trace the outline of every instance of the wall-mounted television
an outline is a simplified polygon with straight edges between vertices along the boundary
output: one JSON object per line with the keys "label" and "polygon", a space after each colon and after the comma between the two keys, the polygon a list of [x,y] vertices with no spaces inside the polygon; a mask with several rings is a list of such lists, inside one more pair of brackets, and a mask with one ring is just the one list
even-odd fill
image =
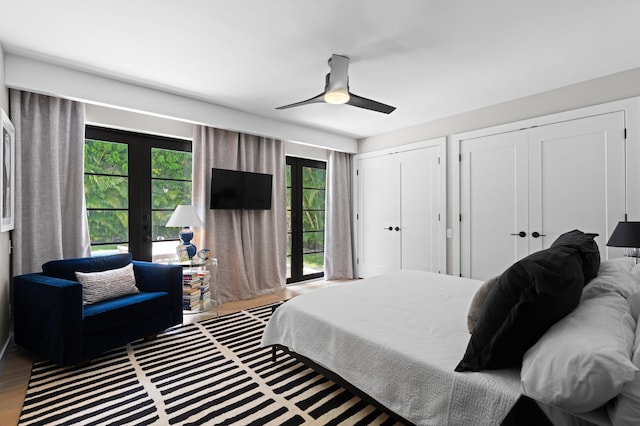
{"label": "wall-mounted television", "polygon": [[212,170],[211,182],[210,209],[236,209],[267,210],[271,209],[272,187],[272,175],[269,174],[214,168]]}

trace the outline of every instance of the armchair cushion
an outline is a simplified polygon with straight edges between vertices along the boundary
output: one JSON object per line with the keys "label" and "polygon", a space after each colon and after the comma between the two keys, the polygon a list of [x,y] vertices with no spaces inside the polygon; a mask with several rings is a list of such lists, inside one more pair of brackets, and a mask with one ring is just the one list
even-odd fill
{"label": "armchair cushion", "polygon": [[97,272],[82,272],[76,271],[75,274],[78,281],[82,284],[83,290],[83,303],[87,305],[129,294],[139,293],[136,282],[133,270],[133,265],[131,263],[122,268],[113,269]]}
{"label": "armchair cushion", "polygon": [[141,292],[136,294],[124,297],[115,298],[89,305],[84,306],[84,334],[95,334],[119,326],[137,322],[153,313],[169,310],[170,306],[169,300],[167,292],[161,292],[145,293]]}

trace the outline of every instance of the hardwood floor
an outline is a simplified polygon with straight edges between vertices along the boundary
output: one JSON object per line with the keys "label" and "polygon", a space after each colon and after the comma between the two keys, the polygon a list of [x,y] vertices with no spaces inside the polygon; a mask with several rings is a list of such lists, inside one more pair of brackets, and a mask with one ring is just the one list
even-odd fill
{"label": "hardwood floor", "polygon": [[[27,387],[34,358],[31,354],[21,348],[15,347],[10,353],[4,369],[0,374],[0,425],[17,425]],[[316,289],[339,284],[346,281],[313,281],[300,284],[291,285],[281,292],[248,300],[230,302],[222,304],[219,308],[219,315],[223,315],[254,307],[285,300]],[[183,322],[188,323],[206,319],[214,316],[216,312],[205,312],[205,313],[185,315]]]}

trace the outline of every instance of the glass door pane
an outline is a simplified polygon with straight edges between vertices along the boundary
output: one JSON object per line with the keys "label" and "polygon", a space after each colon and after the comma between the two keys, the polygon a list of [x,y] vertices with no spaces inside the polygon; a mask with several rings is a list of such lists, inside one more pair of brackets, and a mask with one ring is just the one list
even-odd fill
{"label": "glass door pane", "polygon": [[181,228],[165,226],[170,217],[178,205],[191,204],[192,186],[192,157],[191,152],[179,151],[169,149],[151,148],[151,180],[152,196],[151,200],[152,254],[153,260],[169,260],[177,257],[176,247],[179,243],[178,234]]}
{"label": "glass door pane", "polygon": [[128,252],[129,230],[129,194],[128,157],[128,144],[92,139],[86,139],[85,144],[85,173],[84,180],[86,204],[92,253],[101,254],[116,253],[120,251]]}
{"label": "glass door pane", "polygon": [[326,177],[326,166],[324,162],[299,158],[287,157],[287,201],[288,245],[287,279],[289,283],[323,276],[324,262],[325,193]]}

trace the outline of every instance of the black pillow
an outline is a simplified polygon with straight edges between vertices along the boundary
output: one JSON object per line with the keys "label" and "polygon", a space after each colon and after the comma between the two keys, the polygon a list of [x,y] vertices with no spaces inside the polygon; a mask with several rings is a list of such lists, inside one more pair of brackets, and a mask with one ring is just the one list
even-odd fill
{"label": "black pillow", "polygon": [[521,365],[524,353],[555,323],[574,309],[578,304],[584,284],[581,259],[575,247],[559,246],[537,252],[515,263],[501,275],[496,286],[489,293],[483,310],[474,329],[463,358],[454,370],[461,372],[514,367]]}
{"label": "black pillow", "polygon": [[577,229],[568,232],[561,235],[554,241],[550,247],[566,246],[576,248],[583,262],[584,285],[597,276],[601,260],[600,253],[597,243],[593,240],[599,235],[595,233],[585,233]]}

